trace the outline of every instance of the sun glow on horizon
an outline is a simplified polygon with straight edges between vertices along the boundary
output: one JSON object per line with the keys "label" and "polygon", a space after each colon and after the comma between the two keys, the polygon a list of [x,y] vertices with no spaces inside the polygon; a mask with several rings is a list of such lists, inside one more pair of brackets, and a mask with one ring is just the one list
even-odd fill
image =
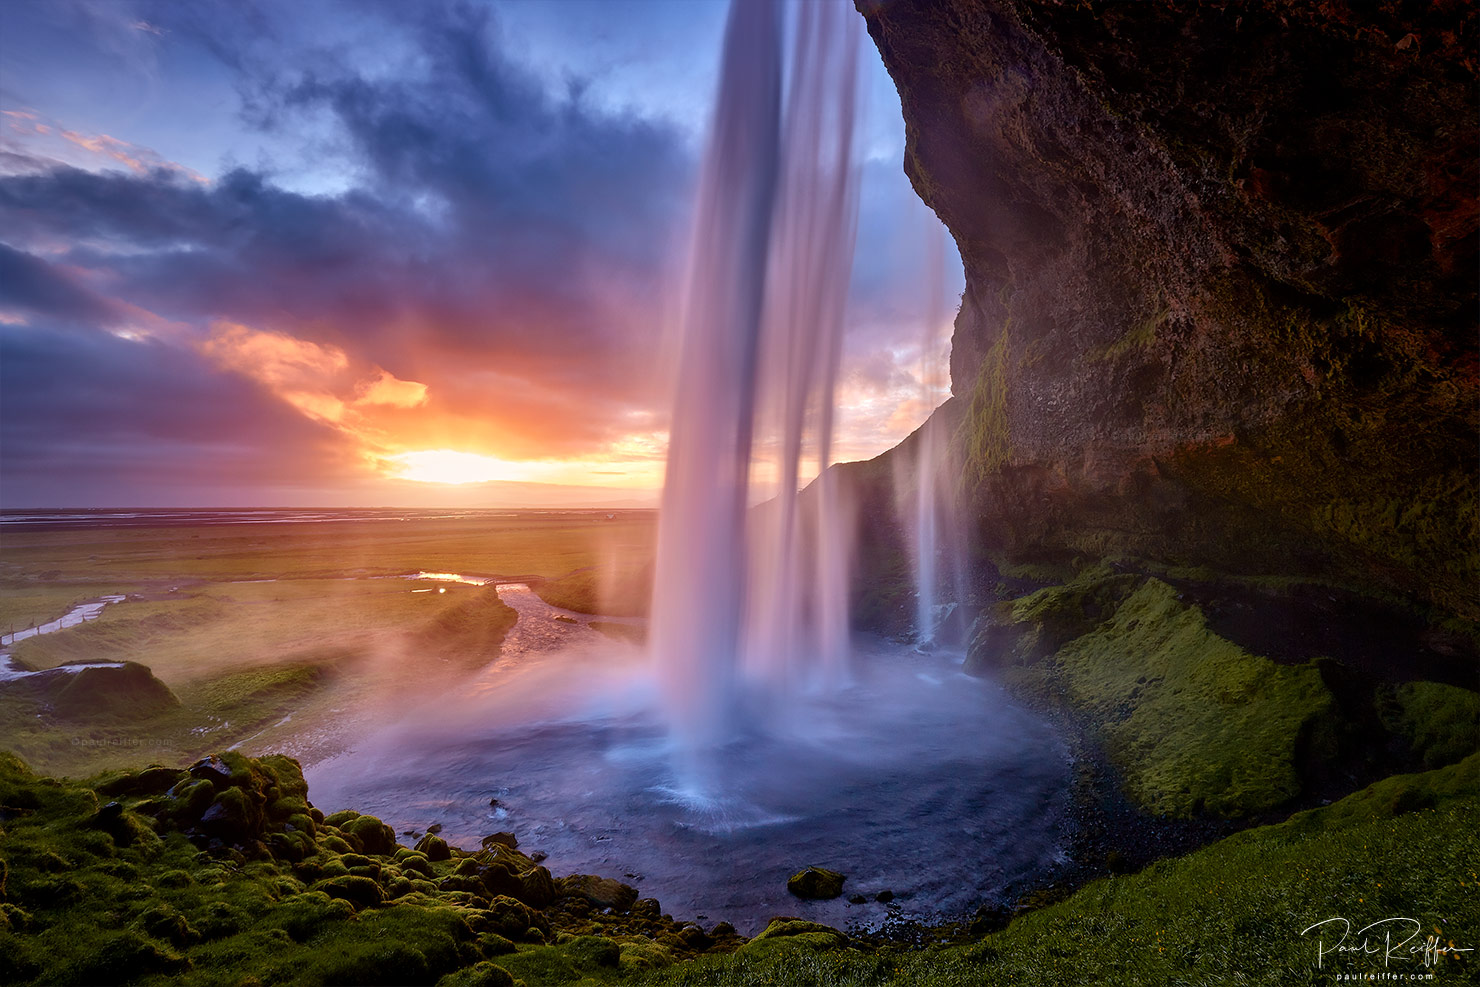
{"label": "sun glow on horizon", "polygon": [[507,460],[494,456],[448,449],[408,451],[385,457],[381,460],[387,475],[395,479],[431,484],[462,485],[502,482],[651,489],[661,484],[661,463],[618,460]]}
{"label": "sun glow on horizon", "polygon": [[501,481],[518,481],[530,479],[523,464],[511,462],[490,456],[444,449],[406,452],[389,457],[394,475],[398,478],[420,482],[457,485]]}

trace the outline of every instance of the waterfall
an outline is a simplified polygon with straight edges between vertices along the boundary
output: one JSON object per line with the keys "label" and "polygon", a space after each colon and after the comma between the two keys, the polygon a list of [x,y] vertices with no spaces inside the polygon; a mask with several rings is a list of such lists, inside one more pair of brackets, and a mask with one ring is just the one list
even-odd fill
{"label": "waterfall", "polygon": [[[925,648],[934,642],[937,618],[937,597],[940,581],[938,565],[941,551],[940,534],[943,513],[939,487],[939,476],[947,445],[938,423],[931,418],[920,430],[915,451],[912,536],[910,543],[916,583],[916,644]],[[944,274],[944,245],[933,216],[929,215],[927,225],[924,289],[925,295],[919,378],[923,405],[931,408],[941,389],[941,368],[945,362],[937,351],[939,330],[944,313],[941,301],[941,290]]]}
{"label": "waterfall", "polygon": [[[659,535],[650,642],[674,736],[683,750],[700,751],[724,744],[740,725],[746,694],[759,696],[755,709],[814,679],[843,676],[847,657],[846,583],[849,563],[848,526],[828,464],[847,289],[858,209],[854,145],[860,19],[842,2],[803,2],[792,6],[790,69],[785,71],[783,10],[777,0],[737,0],[729,10],[718,96],[702,171],[676,365],[677,377]],[[814,470],[818,479],[801,491],[804,474]]]}

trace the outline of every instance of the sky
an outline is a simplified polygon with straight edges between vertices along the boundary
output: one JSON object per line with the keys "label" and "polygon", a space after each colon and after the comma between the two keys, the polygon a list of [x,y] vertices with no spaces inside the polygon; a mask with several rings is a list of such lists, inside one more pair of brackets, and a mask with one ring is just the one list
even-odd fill
{"label": "sky", "polygon": [[[697,0],[8,0],[0,6],[0,508],[308,506],[648,506],[661,488],[671,389],[664,352],[682,282],[695,188],[715,88],[726,3]],[[903,176],[904,131],[896,92],[865,37],[859,233],[848,311],[835,460],[871,458],[906,436],[943,397],[949,329],[962,281],[953,246],[942,278],[926,271],[929,239],[946,235]]]}

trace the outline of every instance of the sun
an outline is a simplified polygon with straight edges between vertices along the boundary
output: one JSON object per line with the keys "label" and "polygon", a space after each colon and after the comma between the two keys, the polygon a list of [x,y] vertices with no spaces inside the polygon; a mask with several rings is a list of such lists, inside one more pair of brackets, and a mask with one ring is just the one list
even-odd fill
{"label": "sun", "polygon": [[406,452],[390,457],[394,474],[399,478],[420,482],[456,485],[500,481],[515,481],[523,478],[520,465],[494,457],[459,451],[442,449]]}

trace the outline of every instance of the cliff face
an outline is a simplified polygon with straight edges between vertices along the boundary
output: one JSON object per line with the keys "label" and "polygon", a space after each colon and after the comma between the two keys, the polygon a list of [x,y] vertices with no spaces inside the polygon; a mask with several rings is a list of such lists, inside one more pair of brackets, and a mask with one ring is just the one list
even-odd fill
{"label": "cliff face", "polygon": [[900,90],[909,135],[905,166],[918,192],[952,230],[965,264],[967,288],[956,324],[951,371],[965,419],[955,433],[982,545],[1006,559],[1121,555],[1250,574],[1310,575],[1415,598],[1462,617],[1480,617],[1477,535],[1477,190],[1476,9],[1470,2],[1258,2],[978,0],[858,0],[871,34]]}

